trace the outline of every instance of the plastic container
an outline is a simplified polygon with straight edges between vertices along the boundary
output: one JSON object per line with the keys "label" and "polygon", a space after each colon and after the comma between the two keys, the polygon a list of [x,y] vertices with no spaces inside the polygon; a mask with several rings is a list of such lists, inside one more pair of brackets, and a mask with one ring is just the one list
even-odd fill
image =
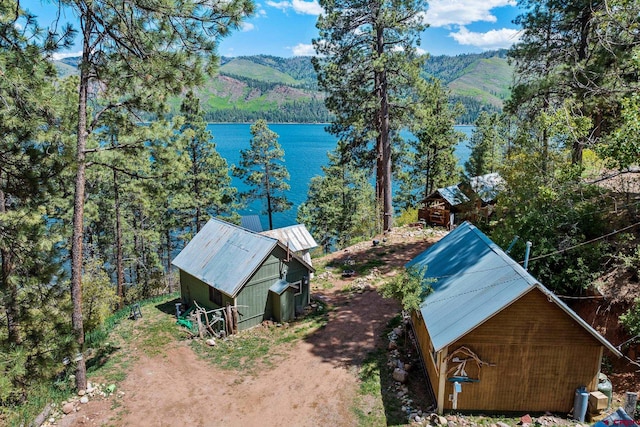
{"label": "plastic container", "polygon": [[605,374],[600,373],[599,376],[598,390],[604,394],[608,397],[607,410],[610,408],[612,400],[612,383]]}
{"label": "plastic container", "polygon": [[584,422],[587,410],[588,404],[588,400],[589,394],[586,387],[580,387],[576,389],[574,401],[574,409],[573,413],[576,420],[580,422]]}

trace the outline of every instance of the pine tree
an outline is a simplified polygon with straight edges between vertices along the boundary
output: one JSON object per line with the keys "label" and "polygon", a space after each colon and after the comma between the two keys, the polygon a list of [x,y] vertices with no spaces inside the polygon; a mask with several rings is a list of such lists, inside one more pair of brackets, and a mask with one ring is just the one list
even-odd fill
{"label": "pine tree", "polygon": [[418,202],[426,197],[438,188],[458,182],[460,173],[457,159],[454,152],[456,146],[464,138],[464,134],[455,130],[454,125],[456,119],[462,112],[462,106],[458,104],[451,106],[448,100],[448,94],[442,87],[440,82],[436,80],[430,84],[420,102],[421,108],[420,113],[410,127],[415,138],[410,138],[408,142],[409,148],[402,149],[398,155],[398,163],[402,166],[397,172],[401,185],[401,190],[397,192],[396,200],[404,208],[415,207]]}
{"label": "pine tree", "polygon": [[[79,18],[81,31],[82,54],[80,62],[77,141],[75,162],[76,168],[72,243],[71,248],[71,293],[73,304],[72,323],[79,350],[83,350],[84,338],[82,315],[82,285],[84,209],[87,156],[98,148],[91,144],[91,134],[103,125],[101,119],[107,110],[124,109],[132,113],[131,120],[137,121],[136,111],[158,112],[167,95],[180,93],[182,89],[202,82],[203,76],[212,70],[217,60],[215,50],[218,40],[239,26],[241,19],[254,10],[251,0],[240,0],[211,3],[194,2],[189,0],[178,3],[160,0],[154,2],[142,1],[113,2],[109,0],[87,2],[79,0],[71,2],[60,1],[59,5],[72,8]],[[86,362],[82,359],[77,363],[76,384],[78,389],[86,388]],[[101,90],[105,102],[92,111],[88,108],[93,88]]]}
{"label": "pine tree", "polygon": [[252,136],[249,149],[240,151],[240,163],[238,167],[233,166],[233,174],[242,179],[249,188],[249,190],[240,194],[242,201],[264,200],[266,204],[265,212],[269,219],[269,229],[273,229],[273,213],[286,211],[293,205],[287,199],[284,193],[290,188],[288,182],[289,174],[284,163],[284,151],[277,141],[278,135],[269,129],[266,121],[261,119],[252,125],[250,129]]}
{"label": "pine tree", "polygon": [[335,247],[341,248],[349,244],[353,238],[365,236],[369,237],[375,234],[375,196],[364,171],[341,159],[340,150],[335,153],[328,153],[329,161],[328,165],[322,167],[323,175],[312,177],[306,201],[299,206],[297,216],[298,222],[305,224],[324,249],[328,251]]}
{"label": "pine tree", "polygon": [[193,224],[188,227],[191,235],[195,235],[208,220],[212,216],[229,215],[233,212],[236,189],[230,186],[231,180],[227,163],[216,150],[216,146],[204,120],[199,100],[191,90],[186,95],[181,106],[181,112],[184,122],[179,129],[179,136],[176,142],[176,148],[182,155],[182,161],[186,167],[181,178],[183,184],[174,190],[177,193],[170,196],[174,210],[182,219],[183,228],[188,223]]}
{"label": "pine tree", "polygon": [[469,159],[465,164],[465,169],[468,176],[472,177],[484,175],[490,173],[497,172],[500,165],[501,165],[506,146],[506,142],[503,136],[504,131],[498,114],[492,113],[482,112],[475,123],[475,127],[467,146],[471,150]]}
{"label": "pine tree", "polygon": [[384,230],[391,229],[393,216],[392,193],[392,143],[390,135],[410,122],[415,101],[413,94],[424,83],[419,74],[425,57],[417,54],[420,32],[425,28],[420,19],[427,5],[421,0],[386,1],[382,0],[358,1],[351,0],[323,1],[319,2],[326,12],[318,19],[320,38],[313,42],[318,55],[312,59],[318,75],[318,84],[327,94],[326,105],[335,118],[329,130],[347,143],[344,148],[363,165],[376,170],[376,195],[381,217],[381,223]]}

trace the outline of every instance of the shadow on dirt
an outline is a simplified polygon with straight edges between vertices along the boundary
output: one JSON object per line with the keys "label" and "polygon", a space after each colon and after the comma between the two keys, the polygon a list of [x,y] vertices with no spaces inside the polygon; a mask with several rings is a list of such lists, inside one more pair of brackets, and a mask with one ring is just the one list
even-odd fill
{"label": "shadow on dirt", "polygon": [[173,299],[159,304],[156,304],[155,307],[157,309],[161,312],[166,314],[173,315],[175,316],[176,312],[176,304],[181,304],[181,301],[179,297],[177,297]]}
{"label": "shadow on dirt", "polygon": [[356,252],[350,249],[343,250],[333,257],[332,261],[326,265],[332,267],[339,267],[352,269],[358,274],[362,275],[366,274],[374,267],[383,275],[391,273],[394,270],[403,265],[420,253],[428,248],[433,243],[422,241],[417,242],[399,243],[392,244],[382,243],[376,246],[371,246],[364,250]]}
{"label": "shadow on dirt", "polygon": [[86,369],[88,373],[90,373],[99,369],[107,363],[109,362],[111,356],[122,348],[108,343],[105,345],[100,347],[96,353],[89,358],[87,358],[86,365]]}

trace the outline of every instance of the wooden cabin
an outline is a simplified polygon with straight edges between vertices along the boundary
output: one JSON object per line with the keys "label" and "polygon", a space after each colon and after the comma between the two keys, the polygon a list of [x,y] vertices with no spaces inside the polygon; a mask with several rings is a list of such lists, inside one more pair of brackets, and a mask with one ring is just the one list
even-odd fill
{"label": "wooden cabin", "polygon": [[497,172],[484,175],[473,177],[466,181],[447,187],[438,189],[422,201],[418,213],[418,220],[430,225],[442,226],[450,229],[466,220],[474,222],[480,219],[486,220],[492,215],[497,197],[503,186],[503,180]]}
{"label": "wooden cabin", "polygon": [[172,262],[180,271],[181,298],[183,303],[190,307],[195,300],[200,306],[212,309],[231,306],[239,313],[238,331],[258,325],[265,320],[273,320],[283,322],[291,320],[309,304],[310,296],[310,288],[309,281],[313,268],[277,239],[253,232],[218,219],[211,219],[194,237]]}
{"label": "wooden cabin", "polygon": [[425,277],[433,278],[432,291],[422,302],[419,309],[412,314],[412,323],[430,385],[436,397],[438,411],[531,412],[549,412],[569,413],[573,408],[575,389],[585,385],[589,391],[596,391],[602,359],[605,354],[621,356],[619,351],[473,225],[465,222],[407,264],[407,267],[426,268]]}
{"label": "wooden cabin", "polygon": [[450,229],[456,224],[461,222],[461,215],[465,212],[472,210],[474,203],[469,195],[465,193],[459,184],[437,189],[422,201],[418,211],[418,220],[430,225],[442,226]]}

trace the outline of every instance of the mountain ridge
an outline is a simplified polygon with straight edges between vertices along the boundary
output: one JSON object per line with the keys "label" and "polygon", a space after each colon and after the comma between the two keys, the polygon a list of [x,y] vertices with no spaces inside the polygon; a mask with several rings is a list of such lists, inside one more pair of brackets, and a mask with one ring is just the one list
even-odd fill
{"label": "mountain ridge", "polygon": [[[285,58],[267,55],[221,57],[218,73],[195,91],[201,101],[206,120],[213,122],[251,122],[261,118],[271,122],[328,122],[332,119],[324,104],[324,94],[318,89],[316,75],[310,56]],[[465,54],[453,56],[442,55],[429,57],[424,68],[424,77],[440,79],[450,91],[452,102],[462,102],[467,112],[457,120],[461,124],[473,123],[481,111],[501,111],[504,102],[509,96],[513,70],[506,60],[506,49],[475,54]],[[60,75],[65,76],[77,71],[78,58],[66,58],[56,62]],[[180,98],[172,98],[170,102],[172,114],[179,112]]]}

